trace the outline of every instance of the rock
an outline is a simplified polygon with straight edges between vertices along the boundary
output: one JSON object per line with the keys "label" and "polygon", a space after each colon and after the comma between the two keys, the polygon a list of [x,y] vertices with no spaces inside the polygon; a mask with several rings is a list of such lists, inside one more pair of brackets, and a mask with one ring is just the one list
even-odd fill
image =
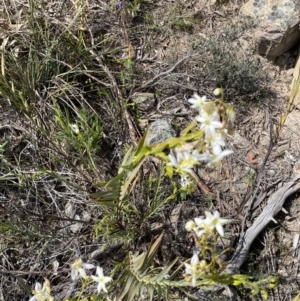
{"label": "rock", "polygon": [[146,140],[147,145],[151,146],[152,145],[162,142],[166,141],[168,138],[176,136],[176,132],[169,121],[165,119],[158,119],[150,125],[148,134]]}
{"label": "rock", "polygon": [[270,177],[274,177],[276,175],[276,171],[272,169],[268,170],[267,171],[267,175]]}
{"label": "rock", "polygon": [[138,110],[144,112],[142,111],[147,111],[151,109],[155,108],[155,104],[156,100],[155,99],[155,95],[152,93],[147,93],[137,92],[133,94],[132,99],[133,101],[136,105]]}
{"label": "rock", "polygon": [[257,45],[258,53],[262,55],[266,55],[267,58],[273,60],[280,55],[294,47],[300,39],[300,0],[250,0],[241,7],[240,13],[246,16],[254,18],[258,21],[258,25],[255,30],[254,37]]}

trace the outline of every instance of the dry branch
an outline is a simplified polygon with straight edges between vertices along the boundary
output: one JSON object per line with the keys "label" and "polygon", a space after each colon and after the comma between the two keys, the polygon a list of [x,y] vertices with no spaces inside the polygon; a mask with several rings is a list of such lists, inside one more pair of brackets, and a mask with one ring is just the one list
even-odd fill
{"label": "dry branch", "polygon": [[299,180],[300,178],[300,174],[288,182],[273,195],[269,199],[266,206],[250,228],[241,236],[235,252],[230,261],[229,266],[226,272],[233,273],[237,272],[245,260],[248,253],[251,245],[254,240],[258,235],[267,225],[271,220],[274,220],[274,216],[281,210],[284,203],[287,198],[293,194],[300,190],[300,184]]}

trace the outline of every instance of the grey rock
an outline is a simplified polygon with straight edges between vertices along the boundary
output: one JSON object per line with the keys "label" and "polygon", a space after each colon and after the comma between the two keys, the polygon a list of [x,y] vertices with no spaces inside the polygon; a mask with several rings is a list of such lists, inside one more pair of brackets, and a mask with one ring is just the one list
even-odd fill
{"label": "grey rock", "polygon": [[152,93],[137,92],[133,94],[132,99],[133,101],[136,105],[138,110],[144,112],[142,111],[147,111],[154,108],[155,106],[155,95]]}
{"label": "grey rock", "polygon": [[270,170],[267,171],[267,175],[271,177],[274,177],[276,174],[275,170],[270,169]]}
{"label": "grey rock", "polygon": [[257,46],[258,53],[265,56],[270,59],[274,60],[276,57],[289,50],[299,42],[300,38],[300,0],[250,0],[242,6],[240,13],[243,15],[254,18],[258,21],[258,25],[255,31],[254,35]]}
{"label": "grey rock", "polygon": [[148,133],[146,140],[147,145],[151,146],[158,143],[166,141],[168,138],[176,136],[176,132],[169,121],[165,119],[158,119],[150,125]]}

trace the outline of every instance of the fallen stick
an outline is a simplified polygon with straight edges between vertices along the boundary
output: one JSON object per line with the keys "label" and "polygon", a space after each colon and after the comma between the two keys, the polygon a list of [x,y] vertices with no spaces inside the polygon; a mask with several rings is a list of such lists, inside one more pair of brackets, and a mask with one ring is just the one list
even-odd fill
{"label": "fallen stick", "polygon": [[289,196],[297,192],[300,188],[300,174],[288,182],[269,198],[267,204],[261,213],[256,219],[253,224],[240,238],[235,251],[232,257],[226,270],[229,274],[235,273],[238,271],[245,260],[248,253],[251,245],[254,240],[258,235],[267,225],[272,219],[275,223],[274,217],[282,208],[285,201]]}

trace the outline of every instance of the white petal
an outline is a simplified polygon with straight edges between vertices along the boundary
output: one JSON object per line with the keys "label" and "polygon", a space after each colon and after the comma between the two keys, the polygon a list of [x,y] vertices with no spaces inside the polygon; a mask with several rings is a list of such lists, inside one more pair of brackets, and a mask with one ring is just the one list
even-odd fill
{"label": "white petal", "polygon": [[168,157],[170,161],[167,165],[171,165],[175,167],[178,167],[178,163],[177,160],[173,155],[169,154]]}
{"label": "white petal", "polygon": [[41,284],[38,282],[35,284],[35,291],[40,291],[42,288]]}
{"label": "white petal", "polygon": [[188,274],[193,274],[193,269],[192,265],[188,264],[189,263],[184,263],[186,270],[184,271]]}
{"label": "white petal", "polygon": [[199,260],[198,255],[196,253],[192,256],[191,261],[191,265],[194,266],[198,264]]}
{"label": "white petal", "polygon": [[215,211],[213,216],[218,219],[220,218],[220,214],[219,211],[215,210],[217,211]]}
{"label": "white petal", "polygon": [[82,268],[81,267],[78,271],[81,277],[85,279],[86,279],[86,273],[84,269]]}
{"label": "white petal", "polygon": [[188,231],[192,231],[195,227],[196,226],[194,221],[188,221],[185,226],[185,229]]}
{"label": "white petal", "polygon": [[103,282],[102,286],[103,292],[104,290],[107,294],[107,290],[105,284]]}
{"label": "white petal", "polygon": [[74,281],[77,277],[78,275],[78,271],[74,269],[72,269],[71,272],[71,279]]}
{"label": "white petal", "polygon": [[100,278],[104,277],[103,270],[103,268],[100,268],[98,265],[97,268],[97,274],[99,277]]}
{"label": "white petal", "polygon": [[195,222],[198,227],[200,227],[204,225],[204,219],[198,218],[194,218]]}
{"label": "white petal", "polygon": [[223,126],[224,125],[220,122],[215,120],[216,121],[211,121],[210,125],[215,128],[217,129],[218,128],[222,128]]}
{"label": "white petal", "polygon": [[113,279],[111,277],[105,276],[104,279],[104,283],[107,283],[111,281]]}
{"label": "white petal", "polygon": [[226,156],[230,155],[234,152],[231,150],[224,150],[224,152],[223,150],[221,154],[220,154],[218,159],[221,160]]}
{"label": "white petal", "polygon": [[[205,211],[206,219],[209,219],[213,218],[213,214],[212,216],[211,212],[207,211]],[[216,210],[216,212],[217,212],[217,211]]]}
{"label": "white petal", "polygon": [[205,131],[205,138],[208,139],[209,139],[216,135],[216,131],[214,127],[208,126],[201,126],[200,128]]}
{"label": "white petal", "polygon": [[99,282],[99,277],[97,276],[91,275],[92,279],[96,282]]}
{"label": "white petal", "polygon": [[91,269],[95,268],[95,265],[87,263],[83,263],[82,266],[87,269]]}
{"label": "white petal", "polygon": [[103,283],[101,282],[99,282],[98,284],[98,288],[97,286],[98,293],[100,293],[102,289],[106,292],[107,292],[107,291]]}
{"label": "white petal", "polygon": [[219,156],[222,152],[222,150],[221,145],[217,144],[213,144],[212,147],[212,151],[214,155]]}
{"label": "white petal", "polygon": [[200,97],[199,95],[195,94],[194,94],[192,98],[188,99],[188,102],[192,104],[191,108],[197,108],[201,109],[204,104],[206,101],[206,96]]}
{"label": "white petal", "polygon": [[216,135],[212,137],[211,136],[211,141],[208,141],[208,143],[210,143],[212,147],[212,149],[215,145],[224,146],[225,146],[225,142],[223,138],[220,134],[221,133],[216,133]]}
{"label": "white petal", "polygon": [[37,301],[39,300],[35,297],[37,296],[34,296],[30,298],[29,301]]}
{"label": "white petal", "polygon": [[220,235],[221,236],[223,237],[224,235],[224,231],[223,227],[219,222],[216,226],[216,229],[217,231]]}
{"label": "white petal", "polygon": [[177,162],[179,163],[183,160],[185,159],[186,155],[187,152],[185,152],[179,151],[176,147],[176,154]]}
{"label": "white petal", "polygon": [[199,155],[198,156],[198,160],[201,161],[205,161],[212,162],[212,158],[213,159],[211,154],[207,152]]}

